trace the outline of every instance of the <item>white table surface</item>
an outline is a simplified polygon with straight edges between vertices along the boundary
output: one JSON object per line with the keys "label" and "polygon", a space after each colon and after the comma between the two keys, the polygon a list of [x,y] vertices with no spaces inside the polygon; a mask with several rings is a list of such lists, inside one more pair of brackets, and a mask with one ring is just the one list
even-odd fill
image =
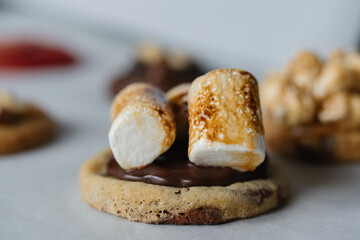
{"label": "white table surface", "polygon": [[[0,37],[27,33],[59,43],[63,44],[77,54],[82,62],[72,68],[25,72],[20,74],[0,73],[0,88],[9,88],[21,98],[36,103],[49,113],[59,125],[59,134],[55,141],[43,147],[13,155],[0,157],[0,240],[23,239],[123,239],[312,239],[360,239],[360,165],[316,166],[304,165],[290,161],[282,161],[291,183],[291,197],[284,207],[260,216],[216,226],[187,226],[153,225],[137,223],[95,210],[81,200],[78,179],[79,168],[84,161],[108,145],[107,134],[109,127],[109,113],[110,99],[108,93],[108,86],[114,75],[131,65],[132,47],[127,44],[87,33],[74,31],[58,26],[0,12]],[[264,68],[257,71],[263,72]]]}

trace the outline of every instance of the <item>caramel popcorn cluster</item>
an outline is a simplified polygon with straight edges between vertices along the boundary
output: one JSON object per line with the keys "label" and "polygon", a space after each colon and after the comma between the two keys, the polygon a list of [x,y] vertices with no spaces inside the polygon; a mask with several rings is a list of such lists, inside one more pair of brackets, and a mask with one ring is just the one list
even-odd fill
{"label": "caramel popcorn cluster", "polygon": [[285,70],[268,74],[265,79],[261,87],[261,99],[265,115],[274,119],[279,123],[289,127],[314,123],[328,123],[337,124],[346,127],[360,127],[360,53],[352,52],[347,53],[341,50],[335,50],[326,61],[322,61],[313,53],[309,51],[301,51],[292,60]]}

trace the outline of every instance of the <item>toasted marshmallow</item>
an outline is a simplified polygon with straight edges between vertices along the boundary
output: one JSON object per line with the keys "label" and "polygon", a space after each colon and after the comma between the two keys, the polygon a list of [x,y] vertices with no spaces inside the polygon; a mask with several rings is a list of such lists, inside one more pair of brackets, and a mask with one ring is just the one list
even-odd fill
{"label": "toasted marshmallow", "polygon": [[134,83],[122,90],[115,98],[112,105],[111,112],[112,125],[109,134],[109,143],[115,158],[119,165],[124,169],[141,168],[151,163],[161,154],[170,148],[174,141],[176,128],[174,116],[170,104],[165,95],[161,90],[146,83]]}
{"label": "toasted marshmallow", "polygon": [[352,53],[347,54],[345,59],[345,63],[348,68],[352,71],[354,76],[353,79],[351,86],[351,89],[354,90],[360,91],[360,53],[354,52],[350,52]]}
{"label": "toasted marshmallow", "polygon": [[164,61],[164,54],[159,46],[153,43],[147,42],[148,43],[143,43],[139,45],[138,52],[138,60],[143,63],[147,65],[157,65]]}
{"label": "toasted marshmallow", "polygon": [[338,123],[343,126],[352,127],[358,127],[360,124],[360,95],[356,93],[349,93],[342,91],[344,92],[339,92],[332,95],[323,101],[321,110],[318,115],[319,120],[324,123]]}
{"label": "toasted marshmallow", "polygon": [[175,114],[176,128],[176,136],[178,139],[187,140],[188,138],[189,125],[188,122],[188,102],[187,100],[188,96],[188,92],[190,88],[191,84],[189,83],[184,83],[176,86],[168,91],[166,95],[169,100],[172,107],[173,113]]}
{"label": "toasted marshmallow", "polygon": [[348,89],[351,85],[353,81],[353,75],[346,66],[346,65],[341,62],[329,62],[324,66],[323,70],[316,81],[313,90],[313,95],[318,99],[322,99],[336,92]]}
{"label": "toasted marshmallow", "polygon": [[314,82],[314,78],[320,73],[322,66],[320,61],[317,56],[313,53],[309,51],[300,51],[289,64],[288,69],[292,76],[294,84],[301,88],[309,90],[312,89]]}
{"label": "toasted marshmallow", "polygon": [[291,78],[290,79],[290,75],[284,72],[272,72],[266,76],[260,88],[261,100],[262,107],[264,114],[270,114],[274,118],[281,121],[285,119],[287,112],[286,106],[284,106],[283,95],[289,87]]}
{"label": "toasted marshmallow", "polygon": [[360,125],[360,94],[352,93],[354,94],[350,94],[349,99],[349,104],[350,112],[349,117],[351,125],[354,126],[359,127]]}
{"label": "toasted marshmallow", "polygon": [[20,113],[24,111],[25,107],[25,105],[18,100],[15,96],[8,91],[4,90],[0,90],[0,113],[5,109],[11,111],[11,112]]}
{"label": "toasted marshmallow", "polygon": [[345,56],[346,56],[344,51],[342,49],[338,48],[336,49],[335,50],[331,52],[329,57],[328,62],[338,63],[344,61]]}
{"label": "toasted marshmallow", "polygon": [[308,123],[313,121],[316,115],[316,104],[314,99],[310,93],[306,92],[302,92],[295,88],[289,87],[283,94],[280,101],[278,102],[276,106],[280,107],[280,106],[284,107],[285,111],[282,122],[289,126],[294,126]]}
{"label": "toasted marshmallow", "polygon": [[348,113],[348,97],[346,93],[347,92],[339,92],[332,95],[325,99],[322,103],[321,109],[318,114],[318,118],[321,122],[325,123],[332,122],[337,122],[341,121],[345,119]]}
{"label": "toasted marshmallow", "polygon": [[166,61],[170,68],[176,71],[179,71],[184,70],[190,66],[191,62],[191,61],[188,55],[187,55],[183,52],[178,50],[176,51],[171,51],[167,54]]}
{"label": "toasted marshmallow", "polygon": [[242,171],[252,171],[263,162],[265,155],[264,132],[262,124],[262,118],[258,90],[257,81],[250,73],[236,69],[219,69],[208,73],[196,79],[192,84],[188,94],[189,112],[189,147],[188,152],[190,161],[198,165],[211,166],[230,167]]}

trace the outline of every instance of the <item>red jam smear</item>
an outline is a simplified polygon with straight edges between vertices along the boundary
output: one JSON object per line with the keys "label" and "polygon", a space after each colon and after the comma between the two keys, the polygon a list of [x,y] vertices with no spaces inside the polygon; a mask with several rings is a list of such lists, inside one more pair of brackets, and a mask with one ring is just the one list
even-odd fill
{"label": "red jam smear", "polygon": [[63,49],[47,45],[41,43],[27,42],[13,42],[11,43],[0,43],[0,69],[24,69],[37,68],[58,66],[71,65],[75,63],[75,57]]}

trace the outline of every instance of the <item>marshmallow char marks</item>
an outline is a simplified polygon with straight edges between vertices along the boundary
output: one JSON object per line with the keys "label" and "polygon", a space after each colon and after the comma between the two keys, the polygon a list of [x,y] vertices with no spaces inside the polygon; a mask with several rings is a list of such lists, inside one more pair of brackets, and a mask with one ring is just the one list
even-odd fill
{"label": "marshmallow char marks", "polygon": [[189,113],[189,159],[197,165],[229,167],[242,171],[253,171],[265,159],[264,129],[263,131],[262,118],[258,90],[257,81],[250,73],[236,69],[219,69],[208,73],[198,78],[193,82],[188,95]]}
{"label": "marshmallow char marks", "polygon": [[140,168],[149,164],[153,161],[161,154],[170,148],[175,139],[176,126],[173,112],[164,92],[157,88],[145,83],[134,83],[122,90],[115,98],[112,105],[111,112],[112,125],[109,134],[109,140],[111,148],[115,158],[121,167],[125,169]]}

